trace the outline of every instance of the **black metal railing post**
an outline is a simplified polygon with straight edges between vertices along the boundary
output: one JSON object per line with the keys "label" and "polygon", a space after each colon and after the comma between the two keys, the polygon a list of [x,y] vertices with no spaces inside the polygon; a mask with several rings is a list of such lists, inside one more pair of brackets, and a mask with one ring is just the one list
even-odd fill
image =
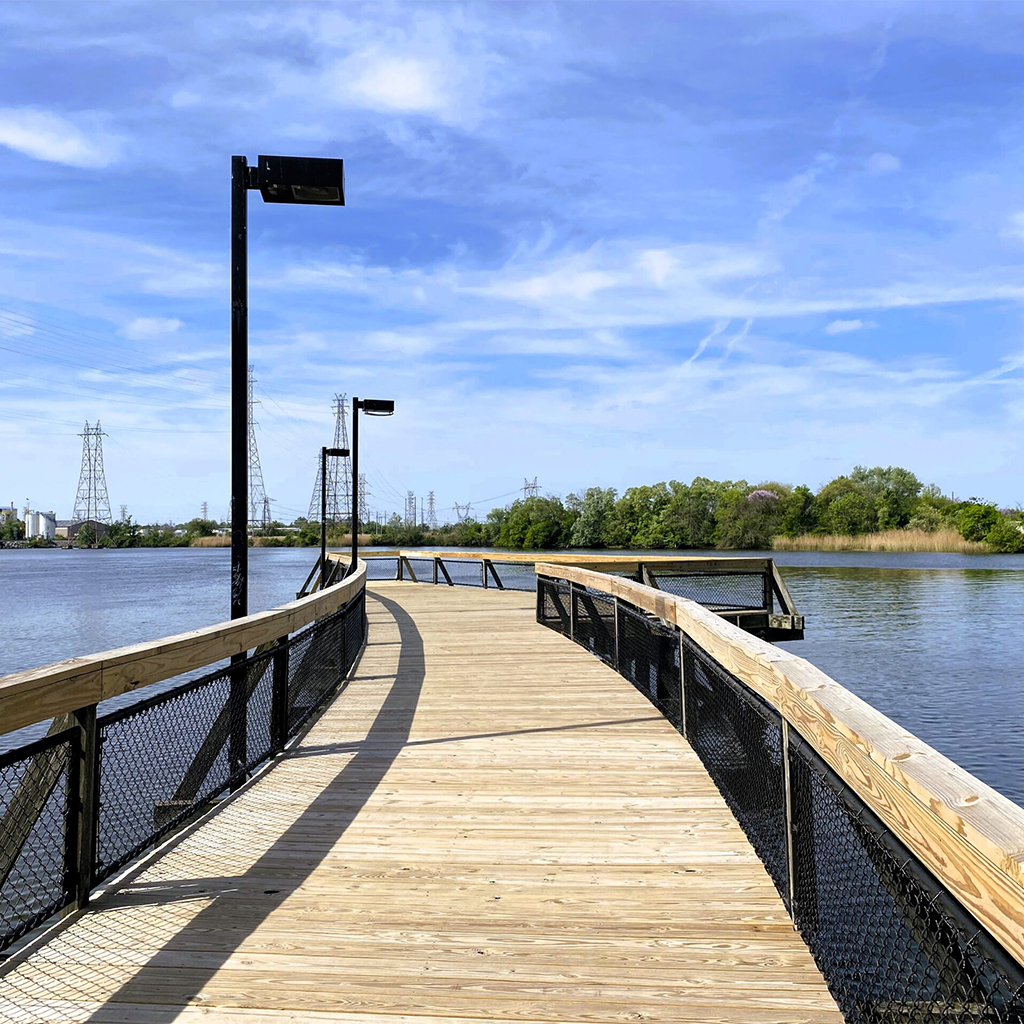
{"label": "black metal railing post", "polygon": [[620,616],[619,603],[618,597],[613,597],[614,631],[614,665],[617,672],[621,675],[620,648],[620,625],[619,620]]}
{"label": "black metal railing post", "polygon": [[485,559],[481,559],[481,584],[484,589],[488,589],[487,563]]}
{"label": "black metal railing post", "polygon": [[68,898],[68,910],[73,911],[87,906],[93,885],[99,804],[99,736],[97,722],[97,706],[93,704],[74,711],[72,717],[76,732],[69,772],[64,849],[64,866],[65,888]]}
{"label": "black metal railing post", "polygon": [[785,832],[785,846],[788,900],[788,909],[795,928],[797,919],[796,902],[796,894],[792,784],[790,771],[789,724],[785,717],[781,717],[781,735]]}
{"label": "black metal railing post", "polygon": [[270,732],[272,751],[278,752],[284,749],[288,738],[288,722],[289,712],[288,689],[290,640],[287,635],[280,638],[272,655],[272,687]]}
{"label": "black metal railing post", "polygon": [[438,568],[439,558],[435,557],[433,560],[432,573],[432,581],[433,585],[437,585],[438,581]]}
{"label": "black metal railing post", "polygon": [[686,704],[688,677],[688,667],[692,672],[692,655],[689,667],[687,660],[688,654],[684,640],[684,635],[682,629],[677,629],[679,648],[679,683],[680,733],[685,739],[687,732]]}
{"label": "black metal railing post", "polygon": [[568,594],[569,602],[569,638],[575,642],[575,631],[577,613],[576,608],[576,590],[577,584],[570,581]]}
{"label": "black metal railing post", "polygon": [[247,762],[247,731],[248,679],[247,651],[232,657],[229,696],[229,747],[228,756],[230,780],[230,788],[233,793],[244,782]]}

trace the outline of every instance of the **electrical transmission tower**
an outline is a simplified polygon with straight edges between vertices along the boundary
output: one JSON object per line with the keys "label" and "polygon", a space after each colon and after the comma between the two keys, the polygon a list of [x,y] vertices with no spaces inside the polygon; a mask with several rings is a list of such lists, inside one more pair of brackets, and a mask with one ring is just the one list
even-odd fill
{"label": "electrical transmission tower", "polygon": [[125,504],[120,504],[120,512],[119,521],[123,523],[127,521],[128,517],[128,506]]}
{"label": "electrical transmission tower", "polygon": [[86,421],[83,433],[79,435],[83,438],[82,462],[73,515],[73,521],[91,520],[110,525],[112,519],[105,477],[102,447],[102,437],[106,435],[102,431],[98,419],[94,428]]}
{"label": "electrical transmission tower", "polygon": [[524,498],[537,497],[539,493],[537,478],[536,475],[532,482],[528,479],[524,478],[523,494]]}
{"label": "electrical transmission tower", "polygon": [[471,517],[472,507],[470,503],[463,505],[456,503],[454,508],[458,522],[462,522],[467,520]]}
{"label": "electrical transmission tower", "polygon": [[260,404],[254,398],[254,367],[250,365],[248,369],[248,471],[249,511],[248,524],[250,528],[267,528],[270,524],[270,516],[269,501],[266,495],[256,441],[255,428],[257,424],[253,417],[254,404]]}
{"label": "electrical transmission tower", "polygon": [[405,503],[405,512],[404,517],[406,526],[415,526],[417,517],[417,505],[415,495],[413,491],[408,491]]}
{"label": "electrical transmission tower", "polygon": [[428,528],[435,531],[438,527],[435,506],[435,496],[433,491],[429,491],[428,500],[425,522]]}
{"label": "electrical transmission tower", "polygon": [[360,474],[358,482],[358,507],[359,519],[362,524],[368,522],[367,498],[368,494],[365,474]]}
{"label": "electrical transmission tower", "polygon": [[208,503],[205,501],[201,503],[201,512],[203,520],[208,520]]}
{"label": "electrical transmission tower", "polygon": [[[351,488],[351,459],[347,456],[342,458],[332,458],[328,460],[327,492],[327,521],[336,523],[350,518],[352,501]],[[348,449],[347,394],[335,394],[332,409],[335,415],[334,448]],[[310,521],[319,522],[321,514],[321,459],[318,451],[316,478],[307,516]],[[361,505],[360,518],[365,516]]]}

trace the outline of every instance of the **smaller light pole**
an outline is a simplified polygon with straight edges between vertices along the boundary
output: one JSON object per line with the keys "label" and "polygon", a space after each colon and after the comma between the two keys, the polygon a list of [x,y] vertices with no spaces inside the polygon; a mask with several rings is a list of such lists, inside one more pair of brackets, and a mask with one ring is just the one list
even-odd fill
{"label": "smaller light pole", "polygon": [[352,423],[353,427],[352,442],[352,505],[351,528],[351,557],[349,574],[356,572],[358,549],[359,510],[358,485],[358,451],[359,411],[362,410],[365,414],[375,416],[393,416],[395,405],[394,400],[385,400],[359,399],[353,396],[352,409]]}
{"label": "smaller light pole", "polygon": [[321,548],[320,571],[320,590],[326,586],[326,526],[327,504],[327,457],[346,457],[350,454],[348,449],[322,447],[321,452]]}

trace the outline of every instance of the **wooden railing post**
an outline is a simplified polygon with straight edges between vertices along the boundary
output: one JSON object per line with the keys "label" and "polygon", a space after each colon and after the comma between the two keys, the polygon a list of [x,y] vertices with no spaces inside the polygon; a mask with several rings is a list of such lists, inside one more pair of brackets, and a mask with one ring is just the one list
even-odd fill
{"label": "wooden railing post", "polygon": [[71,760],[64,849],[64,866],[65,888],[69,898],[68,912],[88,906],[90,892],[93,884],[99,803],[99,740],[97,720],[97,706],[93,704],[74,711],[72,717],[77,733]]}
{"label": "wooden railing post", "polygon": [[289,639],[287,635],[280,639],[272,655],[271,743],[273,751],[282,751],[287,743],[288,735],[289,702],[288,697],[289,665]]}

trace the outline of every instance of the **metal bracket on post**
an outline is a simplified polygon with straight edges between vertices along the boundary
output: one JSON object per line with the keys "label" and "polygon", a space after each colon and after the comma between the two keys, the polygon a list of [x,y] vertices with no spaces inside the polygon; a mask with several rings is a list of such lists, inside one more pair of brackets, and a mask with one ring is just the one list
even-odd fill
{"label": "metal bracket on post", "polygon": [[99,800],[99,738],[97,720],[97,706],[93,704],[75,711],[72,716],[78,732],[69,779],[71,798],[68,802],[64,852],[65,889],[69,897],[68,913],[88,906],[93,881]]}
{"label": "metal bracket on post", "polygon": [[288,738],[288,719],[289,715],[288,698],[289,651],[288,635],[280,639],[272,655],[272,689],[271,712],[271,748],[276,752],[283,750]]}
{"label": "metal bracket on post", "polygon": [[786,719],[782,717],[781,728],[781,736],[783,771],[786,846],[786,858],[789,904],[789,911],[794,928],[796,928],[796,898],[795,867],[793,835],[792,788],[791,782],[789,752],[789,726]]}

